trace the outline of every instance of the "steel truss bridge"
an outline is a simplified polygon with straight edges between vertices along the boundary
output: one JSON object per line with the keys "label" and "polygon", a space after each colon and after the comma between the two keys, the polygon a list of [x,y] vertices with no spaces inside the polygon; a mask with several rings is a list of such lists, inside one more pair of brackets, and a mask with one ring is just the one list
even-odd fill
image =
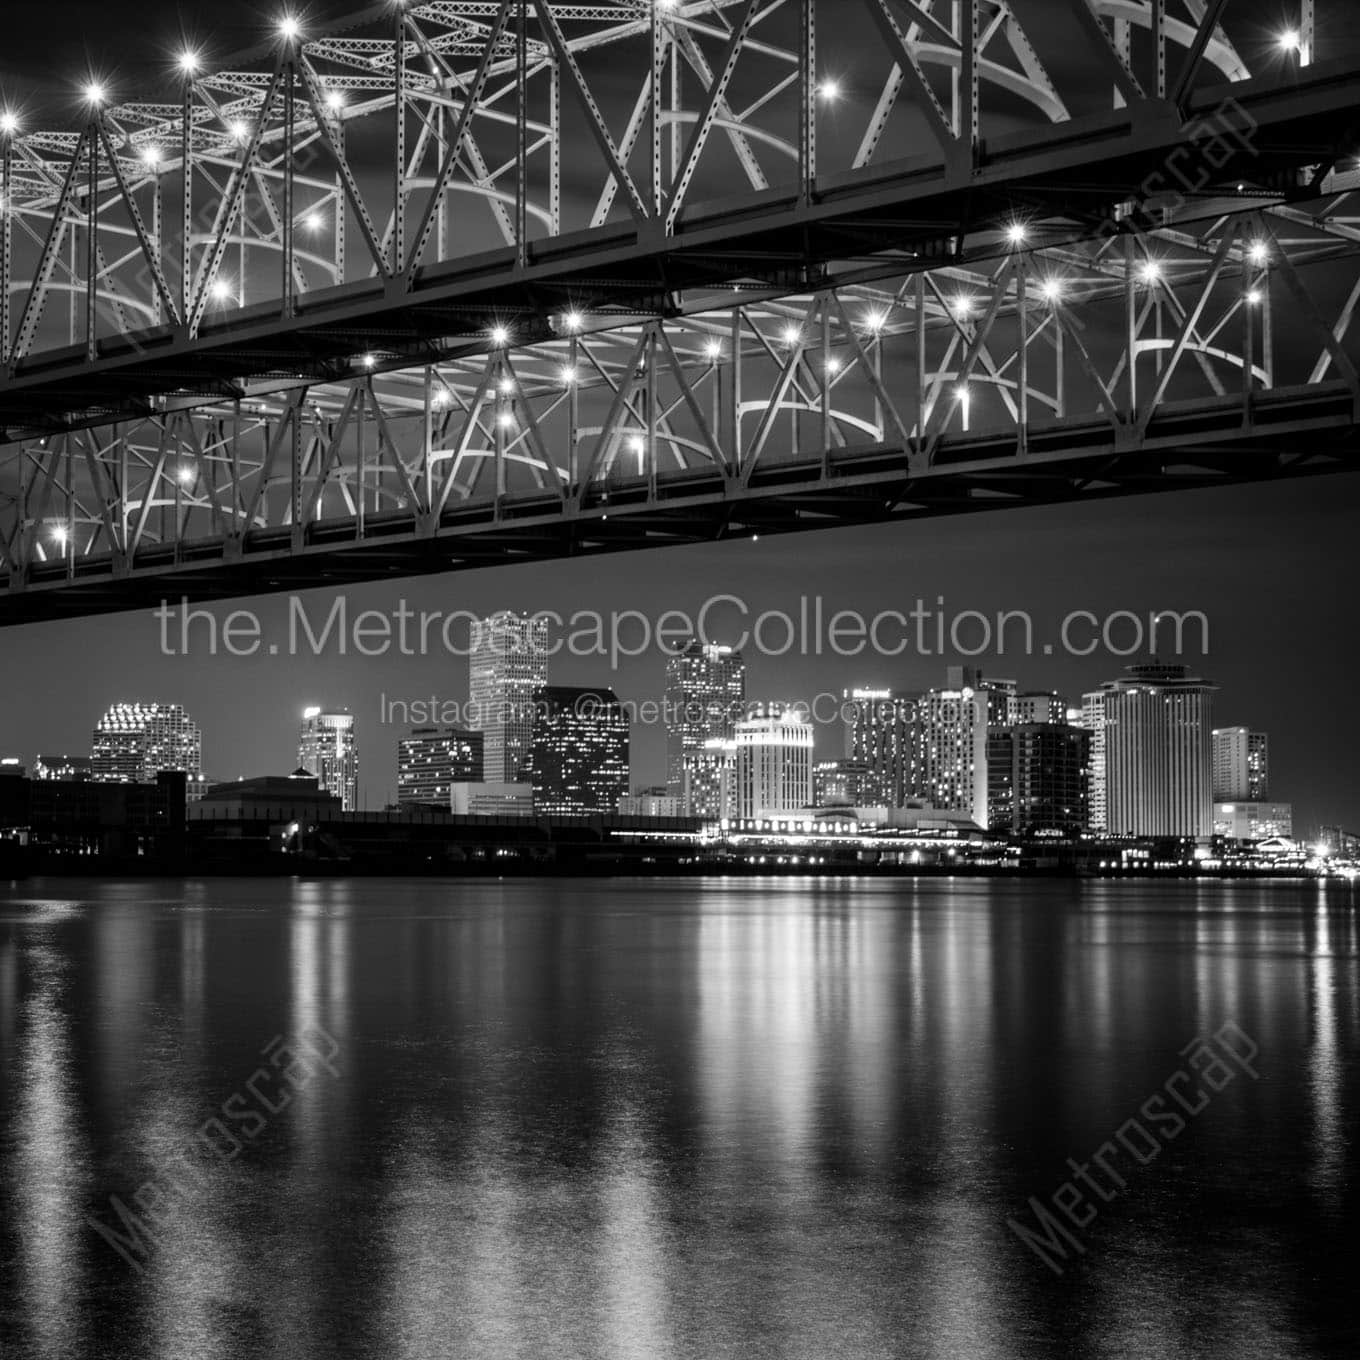
{"label": "steel truss bridge", "polygon": [[1291,29],[1267,28],[1250,0],[441,0],[378,5],[320,32],[285,23],[261,48],[225,65],[182,53],[154,103],[91,86],[73,130],[27,128],[21,109],[0,113],[0,623],[614,550],[1354,468],[1360,392],[1360,51],[1349,49],[1350,0],[1298,0]]}

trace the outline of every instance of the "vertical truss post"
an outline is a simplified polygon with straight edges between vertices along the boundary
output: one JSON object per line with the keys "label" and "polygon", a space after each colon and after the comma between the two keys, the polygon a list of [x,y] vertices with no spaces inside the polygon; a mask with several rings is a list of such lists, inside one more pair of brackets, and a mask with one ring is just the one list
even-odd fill
{"label": "vertical truss post", "polygon": [[729,466],[729,477],[741,478],[744,458],[742,439],[741,408],[743,387],[742,314],[740,306],[733,306],[731,329],[732,358],[731,363],[731,376],[727,398],[728,445],[730,449]]}
{"label": "vertical truss post", "polygon": [[1028,451],[1029,397],[1029,333],[1028,310],[1028,258],[1024,252],[1017,252],[1015,259],[1015,275],[1017,299],[1018,392],[1017,422],[1017,443],[1019,455],[1024,456]]}
{"label": "vertical truss post", "polygon": [[180,314],[183,325],[188,328],[192,299],[193,262],[192,255],[193,199],[193,98],[194,82],[192,73],[185,73],[181,110],[181,230],[180,253],[181,282],[180,293]]}
{"label": "vertical truss post", "polygon": [[86,214],[86,340],[87,358],[92,363],[97,357],[97,326],[98,252],[98,177],[99,161],[97,124],[102,116],[96,104],[89,133],[89,171],[87,185],[88,200]]}
{"label": "vertical truss post", "polygon": [[302,549],[304,536],[303,509],[302,426],[302,415],[305,397],[300,397],[285,416],[290,422],[289,440],[290,458],[290,513],[291,543],[295,551]]}
{"label": "vertical truss post", "polygon": [[918,457],[924,452],[926,440],[926,402],[928,359],[927,349],[928,337],[926,322],[926,281],[924,272],[918,271],[914,277],[916,334],[916,402],[917,418],[915,426],[916,447],[914,451]]}
{"label": "vertical truss post", "polygon": [[661,6],[652,4],[650,22],[651,58],[649,70],[648,123],[650,154],[652,201],[653,214],[659,216],[664,205],[666,190],[663,165],[663,148],[664,126],[662,117],[664,60],[661,53],[666,39],[666,32],[661,15]]}
{"label": "vertical truss post", "polygon": [[1165,99],[1167,94],[1166,15],[1166,0],[1152,0],[1152,33],[1155,52],[1156,72],[1156,94],[1159,99]]}
{"label": "vertical truss post", "polygon": [[578,485],[579,427],[579,382],[574,379],[579,371],[579,339],[574,333],[569,343],[568,361],[569,373],[574,376],[568,383],[567,406],[567,455],[568,461],[565,505],[570,506],[578,503],[579,491]]}
{"label": "vertical truss post", "polygon": [[366,420],[367,393],[365,387],[360,385],[355,407],[356,449],[355,525],[357,541],[363,541],[366,528],[366,503],[365,486],[367,457],[366,440]]}
{"label": "vertical truss post", "polygon": [[433,533],[433,520],[431,512],[435,504],[432,467],[434,374],[432,366],[426,365],[423,372],[422,469],[424,504],[417,506],[420,530],[427,534]]}
{"label": "vertical truss post", "polygon": [[394,278],[401,278],[405,263],[406,155],[406,106],[405,11],[402,2],[394,5],[394,48],[394,101],[393,224],[391,244],[391,270]]}
{"label": "vertical truss post", "polygon": [[[559,61],[554,57],[549,64],[549,107],[550,130],[549,154],[550,202],[551,233],[558,236],[562,229],[561,205],[562,199],[562,145],[561,74]],[[444,259],[442,238],[439,258]]]}
{"label": "vertical truss post", "polygon": [[[283,130],[282,207],[280,227],[282,266],[281,291],[281,310],[284,318],[294,316],[296,296],[294,281],[295,219],[295,95],[296,63],[291,53],[296,50],[290,45],[290,58],[284,63],[282,90],[283,98]],[[246,234],[242,217],[242,238]]]}
{"label": "vertical truss post", "polygon": [[644,455],[647,470],[649,497],[655,502],[658,458],[657,440],[658,434],[657,374],[662,323],[656,320],[649,327],[649,341],[645,351],[646,373],[645,401],[646,405],[646,429]]}
{"label": "vertical truss post", "polygon": [[965,0],[967,7],[966,31],[963,36],[963,84],[962,97],[965,103],[962,126],[956,126],[957,133],[967,148],[970,168],[976,164],[977,152],[980,133],[980,54],[978,50],[981,40],[981,0]]}
{"label": "vertical truss post", "polygon": [[811,202],[816,175],[817,89],[815,8],[817,0],[799,0],[800,16],[800,124],[799,157],[801,192],[804,202]]}
{"label": "vertical truss post", "polygon": [[832,341],[830,307],[830,296],[823,294],[820,300],[821,398],[820,406],[822,475],[824,479],[829,474],[832,422]]}
{"label": "vertical truss post", "polygon": [[519,0],[516,46],[517,99],[516,108],[516,161],[515,240],[518,264],[523,268],[528,262],[528,245],[527,241],[528,203],[527,163],[528,147],[528,0]]}
{"label": "vertical truss post", "polygon": [[[158,161],[151,169],[153,195],[152,193],[150,243],[153,257],[159,261],[162,257],[163,217],[164,213],[163,202],[164,197],[162,172]],[[160,288],[155,286],[152,290],[153,316],[154,323],[158,325],[162,322],[164,305]]]}
{"label": "vertical truss post", "polygon": [[1256,348],[1255,308],[1248,295],[1244,295],[1240,305],[1244,312],[1244,327],[1242,381],[1242,421],[1244,429],[1250,425],[1254,384],[1254,363]]}
{"label": "vertical truss post", "polygon": [[1137,313],[1138,300],[1135,273],[1135,238],[1126,235],[1124,242],[1125,296],[1125,334],[1124,338],[1126,363],[1127,407],[1130,419],[1136,419],[1138,410],[1137,361],[1138,320]]}
{"label": "vertical truss post", "polygon": [[1314,61],[1316,32],[1315,0],[1301,0],[1299,62],[1301,67],[1309,66]]}
{"label": "vertical truss post", "polygon": [[11,341],[11,307],[10,294],[13,266],[13,210],[12,201],[13,135],[11,131],[0,131],[0,366],[8,364]]}

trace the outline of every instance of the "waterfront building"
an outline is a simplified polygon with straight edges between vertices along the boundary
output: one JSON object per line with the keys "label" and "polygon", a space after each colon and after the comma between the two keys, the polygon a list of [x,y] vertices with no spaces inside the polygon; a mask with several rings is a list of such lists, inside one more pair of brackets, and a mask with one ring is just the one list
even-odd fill
{"label": "waterfront building", "polygon": [[45,780],[84,781],[93,779],[92,761],[90,757],[65,755],[49,755],[39,754],[33,772],[35,778]]}
{"label": "waterfront building", "polygon": [[901,806],[901,802],[893,804],[883,803],[868,792],[876,788],[871,767],[863,762],[847,758],[842,760],[815,762],[813,769],[813,803],[816,808],[874,806]]}
{"label": "waterfront building", "polygon": [[1268,735],[1239,726],[1213,730],[1213,795],[1216,802],[1234,801],[1264,803],[1269,798],[1269,780]]}
{"label": "waterfront building", "polygon": [[1291,839],[1293,835],[1292,805],[1288,803],[1269,803],[1253,801],[1233,802],[1216,802],[1213,811],[1215,835],[1243,841],[1259,841],[1274,838]]}
{"label": "waterfront building", "polygon": [[609,688],[545,686],[535,694],[535,716],[528,773],[534,792],[534,812],[541,816],[580,816],[615,812],[629,785],[629,720],[616,695]]}
{"label": "waterfront building", "polygon": [[340,797],[343,811],[352,812],[358,809],[357,750],[355,717],[347,710],[326,711],[317,706],[308,706],[303,712],[299,738],[298,764],[301,769],[317,777],[320,790]]}
{"label": "waterfront building", "polygon": [[1047,832],[1073,836],[1086,830],[1089,824],[1088,779],[1090,732],[1064,723],[1036,722],[989,730],[987,763],[989,792],[988,829],[1024,837]]}
{"label": "waterfront building", "polygon": [[913,742],[917,697],[885,689],[854,688],[843,691],[842,715],[845,732],[845,765],[864,771],[853,802],[886,807],[902,807],[913,787]]}
{"label": "waterfront building", "polygon": [[735,726],[737,806],[735,815],[744,819],[768,818],[809,809],[813,801],[812,759],[814,738],[813,726],[792,708],[782,704],[765,704],[757,706]]}
{"label": "waterfront building", "polygon": [[511,783],[478,781],[454,782],[450,790],[449,810],[455,814],[499,818],[516,817],[531,818],[534,814],[534,787],[526,782]]}
{"label": "waterfront building", "polygon": [[1105,831],[1107,824],[1105,742],[1104,712],[1105,708],[1105,694],[1103,690],[1083,694],[1081,709],[1074,717],[1077,724],[1090,733],[1090,748],[1088,766],[1088,797],[1089,823],[1092,830]]}
{"label": "waterfront building", "polygon": [[471,725],[483,734],[483,778],[490,782],[521,783],[533,741],[536,693],[547,684],[547,620],[502,610],[473,624],[469,661]]}
{"label": "waterfront building", "polygon": [[667,739],[667,787],[669,795],[680,800],[691,815],[711,818],[723,815],[713,799],[712,780],[694,775],[707,772],[711,761],[706,754],[710,741],[732,742],[735,722],[741,717],[745,698],[745,665],[740,653],[727,646],[710,644],[693,639],[667,659],[664,704]]}
{"label": "waterfront building", "polygon": [[1104,684],[1103,717],[1106,804],[1106,830],[1115,835],[1207,838],[1213,831],[1211,702],[1216,686],[1196,676],[1186,667],[1155,662],[1130,667],[1125,677]]}
{"label": "waterfront building", "polygon": [[685,815],[683,800],[668,794],[666,786],[635,791],[620,798],[617,811],[622,816],[645,818],[677,818]]}
{"label": "waterfront building", "polygon": [[736,816],[736,744],[734,739],[712,738],[705,742],[702,749],[688,754],[685,759],[682,807],[684,815],[700,817],[711,821]]}
{"label": "waterfront building", "polygon": [[[945,688],[928,690],[916,704],[914,768],[912,795],[939,809],[966,812],[979,827],[987,828],[988,810],[987,745],[989,706],[1002,701],[991,699],[976,672],[964,667],[949,667]],[[1008,711],[1003,704],[994,711]]]}
{"label": "waterfront building", "polygon": [[414,729],[398,742],[397,799],[399,805],[425,803],[448,807],[452,784],[482,781],[484,733],[455,727],[424,727]]}
{"label": "waterfront building", "polygon": [[1055,692],[1032,691],[1017,695],[1014,701],[1014,720],[1012,725],[1053,724],[1066,724],[1068,720],[1068,700]]}
{"label": "waterfront building", "polygon": [[92,735],[90,770],[93,781],[104,782],[154,783],[161,771],[181,771],[192,779],[201,775],[201,737],[199,728],[179,704],[133,701],[114,703],[100,719]]}

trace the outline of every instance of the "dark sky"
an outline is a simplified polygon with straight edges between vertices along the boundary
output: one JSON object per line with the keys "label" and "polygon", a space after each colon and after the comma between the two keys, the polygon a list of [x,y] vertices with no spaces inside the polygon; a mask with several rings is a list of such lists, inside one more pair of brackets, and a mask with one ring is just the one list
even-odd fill
{"label": "dark sky", "polygon": [[[1360,475],[1116,501],[1060,509],[1004,512],[894,526],[444,576],[354,589],[349,608],[392,610],[403,597],[413,609],[638,609],[654,617],[670,607],[693,610],[708,596],[737,589],[752,609],[797,610],[799,597],[823,595],[827,610],[902,608],[945,596],[948,610],[1029,610],[1041,645],[1069,610],[1201,610],[1210,618],[1209,655],[1187,658],[1220,685],[1215,722],[1263,727],[1272,737],[1272,796],[1294,801],[1299,830],[1337,819],[1360,831],[1359,745],[1351,687],[1355,674],[1354,527],[1360,507]],[[392,796],[397,729],[380,725],[379,697],[466,697],[466,661],[438,654],[423,658],[164,658],[155,619],[140,613],[10,629],[0,634],[8,701],[0,706],[0,754],[87,750],[90,729],[108,703],[128,696],[183,702],[204,729],[204,770],[215,777],[286,771],[294,762],[298,711],[307,701],[349,706],[359,715],[362,783],[369,807]],[[181,26],[203,38],[209,30],[191,8],[158,1],[50,2],[9,8],[0,60],[0,91],[38,113],[36,88],[83,78],[88,54],[98,54],[100,71],[134,74],[142,59],[176,47]],[[914,688],[938,682],[951,659],[908,654],[896,661],[829,657],[751,658],[748,690],[753,697],[799,699],[860,682]],[[976,663],[1028,686],[1077,693],[1117,674],[1125,659],[983,656]],[[551,672],[558,683],[612,683],[626,700],[659,696],[663,665],[655,652],[611,674],[606,661],[563,659]],[[229,51],[255,40],[270,8],[213,5],[217,47]],[[635,731],[634,782],[661,780],[663,733]],[[266,629],[282,636],[288,603],[284,597],[240,603],[258,611]],[[818,736],[827,755],[837,754],[839,735],[828,728]],[[312,617],[323,615],[329,601],[320,595],[305,602]],[[1029,3],[1026,10],[1056,12],[1061,6]]]}

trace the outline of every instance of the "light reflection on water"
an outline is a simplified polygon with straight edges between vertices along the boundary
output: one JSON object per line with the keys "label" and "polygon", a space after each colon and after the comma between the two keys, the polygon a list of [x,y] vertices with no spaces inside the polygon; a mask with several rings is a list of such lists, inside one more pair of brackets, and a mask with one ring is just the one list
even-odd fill
{"label": "light reflection on water", "polygon": [[[420,881],[25,884],[0,900],[0,1356],[384,1357],[1269,1356],[1353,1354],[1347,1224],[1356,1209],[1357,928],[1354,896],[1311,886],[983,881]],[[1231,1019],[1260,1041],[1262,1081],[1232,1085],[1090,1228],[1087,1254],[1062,1279],[1050,1274],[1005,1227],[1031,1195],[1045,1198],[1181,1064],[1180,1048]],[[340,1077],[307,1084],[235,1161],[199,1160],[138,1275],[86,1223],[175,1163],[201,1124],[259,1068],[267,1041],[316,1026],[337,1040]]]}

